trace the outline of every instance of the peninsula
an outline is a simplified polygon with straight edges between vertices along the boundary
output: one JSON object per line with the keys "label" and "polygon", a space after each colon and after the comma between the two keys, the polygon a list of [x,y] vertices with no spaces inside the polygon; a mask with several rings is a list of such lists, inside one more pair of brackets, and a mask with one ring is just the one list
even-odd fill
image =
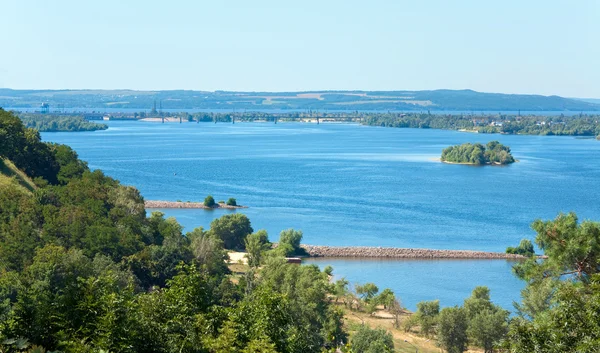
{"label": "peninsula", "polygon": [[175,208],[198,209],[238,209],[247,208],[247,206],[235,205],[229,205],[223,202],[215,203],[211,206],[208,206],[203,203],[199,202],[168,201],[146,200],[144,203],[145,208]]}
{"label": "peninsula", "polygon": [[442,151],[441,161],[448,163],[480,165],[504,165],[514,163],[515,161],[508,146],[504,146],[497,141],[490,141],[485,146],[479,143],[472,144],[470,143],[466,143],[461,145],[451,146]]}

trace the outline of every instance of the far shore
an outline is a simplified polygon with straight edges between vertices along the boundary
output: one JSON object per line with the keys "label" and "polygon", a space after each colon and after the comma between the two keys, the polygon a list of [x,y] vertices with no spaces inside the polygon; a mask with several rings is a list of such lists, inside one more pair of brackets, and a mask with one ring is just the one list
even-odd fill
{"label": "far shore", "polygon": [[170,201],[147,200],[144,202],[145,208],[174,208],[197,209],[238,209],[249,208],[246,206],[238,205],[234,206],[223,203],[217,203],[214,207],[209,207],[200,202],[192,202]]}

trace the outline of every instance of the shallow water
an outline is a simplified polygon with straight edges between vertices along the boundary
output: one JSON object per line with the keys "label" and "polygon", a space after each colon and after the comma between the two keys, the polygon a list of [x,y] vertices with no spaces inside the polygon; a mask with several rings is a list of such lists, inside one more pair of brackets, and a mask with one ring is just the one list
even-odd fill
{"label": "shallow water", "polygon": [[[163,200],[201,201],[209,193],[219,200],[235,197],[239,203],[251,207],[241,211],[249,216],[255,229],[266,228],[274,241],[280,230],[292,227],[303,230],[305,243],[324,245],[359,245],[502,251],[508,246],[535,235],[528,225],[536,218],[554,218],[559,211],[576,211],[581,218],[598,218],[600,211],[600,190],[597,186],[600,174],[600,141],[564,137],[487,135],[450,131],[367,127],[353,124],[252,123],[224,124],[199,123],[169,124],[109,121],[109,130],[77,133],[43,133],[43,139],[71,145],[89,165],[139,189],[146,199]],[[410,288],[416,301],[428,291],[427,283],[415,281],[429,272],[439,285],[438,297],[445,297],[450,305],[461,301],[472,288],[458,291],[451,283],[471,284],[498,281],[492,292],[493,297],[513,299],[502,300],[504,307],[517,298],[521,284],[513,279],[507,262],[472,260],[461,262],[414,262],[413,268],[425,268],[407,285],[383,270],[404,271],[407,261],[343,261],[335,271],[353,281],[362,281],[364,273],[381,287]],[[511,147],[519,162],[505,167],[478,167],[442,164],[435,160],[446,146],[468,142],[486,142],[496,139]],[[219,210],[164,210],[170,216],[174,216],[189,230],[197,226],[208,227],[212,219],[233,211]],[[444,272],[446,267],[454,268],[453,272]]]}

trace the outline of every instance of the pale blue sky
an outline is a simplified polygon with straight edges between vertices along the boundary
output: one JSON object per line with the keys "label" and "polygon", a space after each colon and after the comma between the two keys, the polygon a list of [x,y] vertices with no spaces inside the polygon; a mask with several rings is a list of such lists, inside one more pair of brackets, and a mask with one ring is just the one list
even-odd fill
{"label": "pale blue sky", "polygon": [[2,0],[0,28],[0,87],[23,89],[99,88],[288,91],[334,89],[388,90],[453,89],[467,88],[489,92],[524,93],[600,98],[600,0],[505,0],[501,1],[467,0],[386,1],[380,0],[304,0],[204,1],[182,0],[161,1],[143,0]]}

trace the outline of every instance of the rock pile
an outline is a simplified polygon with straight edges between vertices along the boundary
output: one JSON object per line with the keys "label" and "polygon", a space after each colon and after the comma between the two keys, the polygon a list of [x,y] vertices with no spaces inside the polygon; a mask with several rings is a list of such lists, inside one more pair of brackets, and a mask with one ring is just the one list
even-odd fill
{"label": "rock pile", "polygon": [[208,209],[215,209],[219,208],[226,209],[231,209],[248,208],[245,206],[231,206],[224,203],[219,203],[212,207],[206,207],[203,203],[197,202],[187,202],[159,201],[145,200],[145,208],[171,208]]}
{"label": "rock pile", "polygon": [[344,257],[387,258],[412,258],[435,259],[525,259],[520,255],[495,252],[474,251],[464,250],[443,250],[423,249],[405,248],[371,247],[354,246],[344,247],[321,246],[315,245],[301,245],[311,257]]}

